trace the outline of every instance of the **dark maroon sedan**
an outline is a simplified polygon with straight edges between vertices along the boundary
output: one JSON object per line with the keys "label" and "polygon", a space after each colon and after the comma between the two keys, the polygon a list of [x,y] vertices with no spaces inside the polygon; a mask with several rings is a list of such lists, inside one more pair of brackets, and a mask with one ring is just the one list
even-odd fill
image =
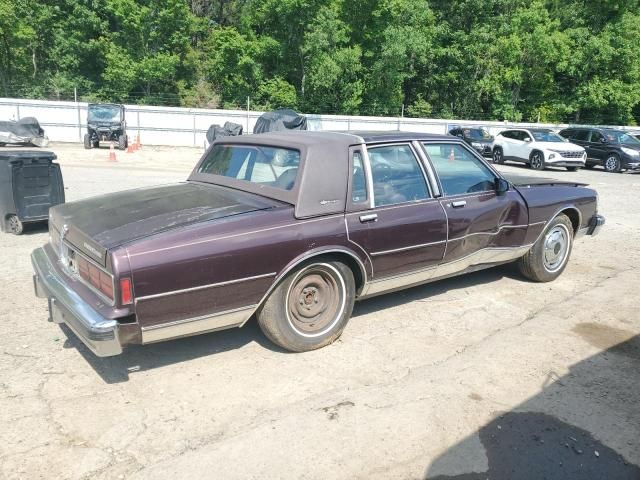
{"label": "dark maroon sedan", "polygon": [[597,193],[581,184],[536,178],[506,179],[461,140],[454,137],[403,133],[358,133],[290,132],[223,138],[212,144],[185,183],[122,192],[58,206],[50,210],[51,242],[32,252],[36,295],[49,299],[51,320],[66,324],[97,356],[118,355],[127,344],[144,344],[243,325],[254,315],[270,340],[291,351],[304,351],[328,345],[340,335],[350,317],[355,300],[516,260],[524,276],[535,281],[552,281],[565,269],[576,236],[596,233],[605,221],[597,212]]}

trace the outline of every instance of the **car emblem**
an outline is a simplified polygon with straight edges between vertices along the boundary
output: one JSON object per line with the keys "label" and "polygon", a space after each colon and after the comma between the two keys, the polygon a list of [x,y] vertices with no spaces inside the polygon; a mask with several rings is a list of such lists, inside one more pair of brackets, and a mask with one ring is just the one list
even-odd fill
{"label": "car emblem", "polygon": [[322,200],[319,202],[321,206],[322,205],[334,204],[338,203],[338,200],[336,199],[332,200]]}

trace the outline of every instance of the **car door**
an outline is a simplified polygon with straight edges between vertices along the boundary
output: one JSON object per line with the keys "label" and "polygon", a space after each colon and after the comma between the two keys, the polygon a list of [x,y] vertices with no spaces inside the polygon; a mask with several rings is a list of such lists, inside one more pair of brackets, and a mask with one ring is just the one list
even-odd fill
{"label": "car door", "polygon": [[598,164],[602,164],[606,158],[609,150],[609,146],[604,135],[600,131],[596,130],[591,130],[590,133],[589,144],[588,157],[594,159]]}
{"label": "car door", "polygon": [[[492,254],[498,252],[505,255],[518,255],[524,240],[528,225],[528,209],[520,194],[513,188],[499,195],[495,187],[497,173],[465,146],[458,144],[448,144],[441,142],[424,142],[423,145],[429,161],[437,175],[442,195],[439,200],[447,215],[448,227],[447,249],[442,263],[448,267],[439,270],[439,274],[450,274],[478,263],[491,263]],[[442,155],[442,151],[451,153],[446,156]]]}
{"label": "car door", "polygon": [[524,161],[528,162],[531,149],[531,145],[533,141],[533,139],[529,133],[525,131],[516,131],[514,132],[516,139],[514,142],[514,156],[520,161]]}
{"label": "car door", "polygon": [[509,130],[507,130],[499,133],[499,143],[503,151],[503,155],[504,159],[508,159],[513,156],[514,132]]}
{"label": "car door", "polygon": [[441,262],[444,255],[447,235],[447,223],[444,211],[438,200],[432,195],[416,151],[411,143],[395,143],[355,148],[351,156],[351,177],[347,211],[345,218],[349,242],[366,253],[372,267],[372,280],[369,295],[423,280],[414,275],[434,268]]}

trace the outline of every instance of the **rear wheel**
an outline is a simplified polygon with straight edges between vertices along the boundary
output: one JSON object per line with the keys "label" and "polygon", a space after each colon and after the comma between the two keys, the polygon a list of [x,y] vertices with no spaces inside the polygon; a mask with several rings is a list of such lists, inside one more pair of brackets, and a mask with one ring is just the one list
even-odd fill
{"label": "rear wheel", "polygon": [[604,168],[606,172],[612,173],[616,173],[621,171],[621,164],[620,160],[618,156],[614,154],[610,154],[607,158],[604,163]]}
{"label": "rear wheel", "polygon": [[530,161],[530,165],[532,169],[539,170],[543,170],[545,169],[545,165],[544,158],[541,153],[536,151],[531,154]]}
{"label": "rear wheel", "polygon": [[91,149],[92,147],[92,143],[89,134],[85,134],[83,141],[85,150],[86,149]]}
{"label": "rear wheel", "polygon": [[544,232],[533,246],[518,262],[519,268],[522,274],[529,279],[538,282],[548,282],[554,280],[562,273],[566,266],[571,252],[573,240],[573,227],[569,218],[565,214],[560,214],[551,221]]}
{"label": "rear wheel", "polygon": [[503,152],[501,147],[495,147],[493,151],[493,162],[497,164],[502,164],[504,163],[504,159]]}
{"label": "rear wheel", "polygon": [[9,231],[15,235],[19,235],[23,233],[24,229],[23,223],[20,220],[16,215],[11,215],[8,219],[8,223]]}
{"label": "rear wheel", "polygon": [[353,273],[347,265],[337,261],[315,261],[306,264],[288,275],[274,290],[257,314],[259,325],[267,337],[276,344],[289,351],[298,352],[313,350],[330,344],[340,336],[351,315],[355,298],[355,285]]}
{"label": "rear wheel", "polygon": [[127,147],[127,137],[124,135],[120,135],[118,138],[118,148],[121,150],[125,150]]}

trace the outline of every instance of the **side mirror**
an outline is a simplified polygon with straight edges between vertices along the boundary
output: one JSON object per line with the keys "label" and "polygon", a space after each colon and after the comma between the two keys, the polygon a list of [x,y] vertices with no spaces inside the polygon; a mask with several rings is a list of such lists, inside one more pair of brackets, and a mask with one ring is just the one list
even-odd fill
{"label": "side mirror", "polygon": [[510,186],[508,181],[502,178],[497,178],[496,177],[494,187],[495,185],[495,190],[498,195],[501,195],[505,193],[509,190]]}
{"label": "side mirror", "polygon": [[531,138],[530,137],[526,137],[525,136],[524,141],[528,143],[531,142]]}
{"label": "side mirror", "polygon": [[608,141],[606,137],[602,137],[600,141],[600,142],[604,144],[608,143]]}

